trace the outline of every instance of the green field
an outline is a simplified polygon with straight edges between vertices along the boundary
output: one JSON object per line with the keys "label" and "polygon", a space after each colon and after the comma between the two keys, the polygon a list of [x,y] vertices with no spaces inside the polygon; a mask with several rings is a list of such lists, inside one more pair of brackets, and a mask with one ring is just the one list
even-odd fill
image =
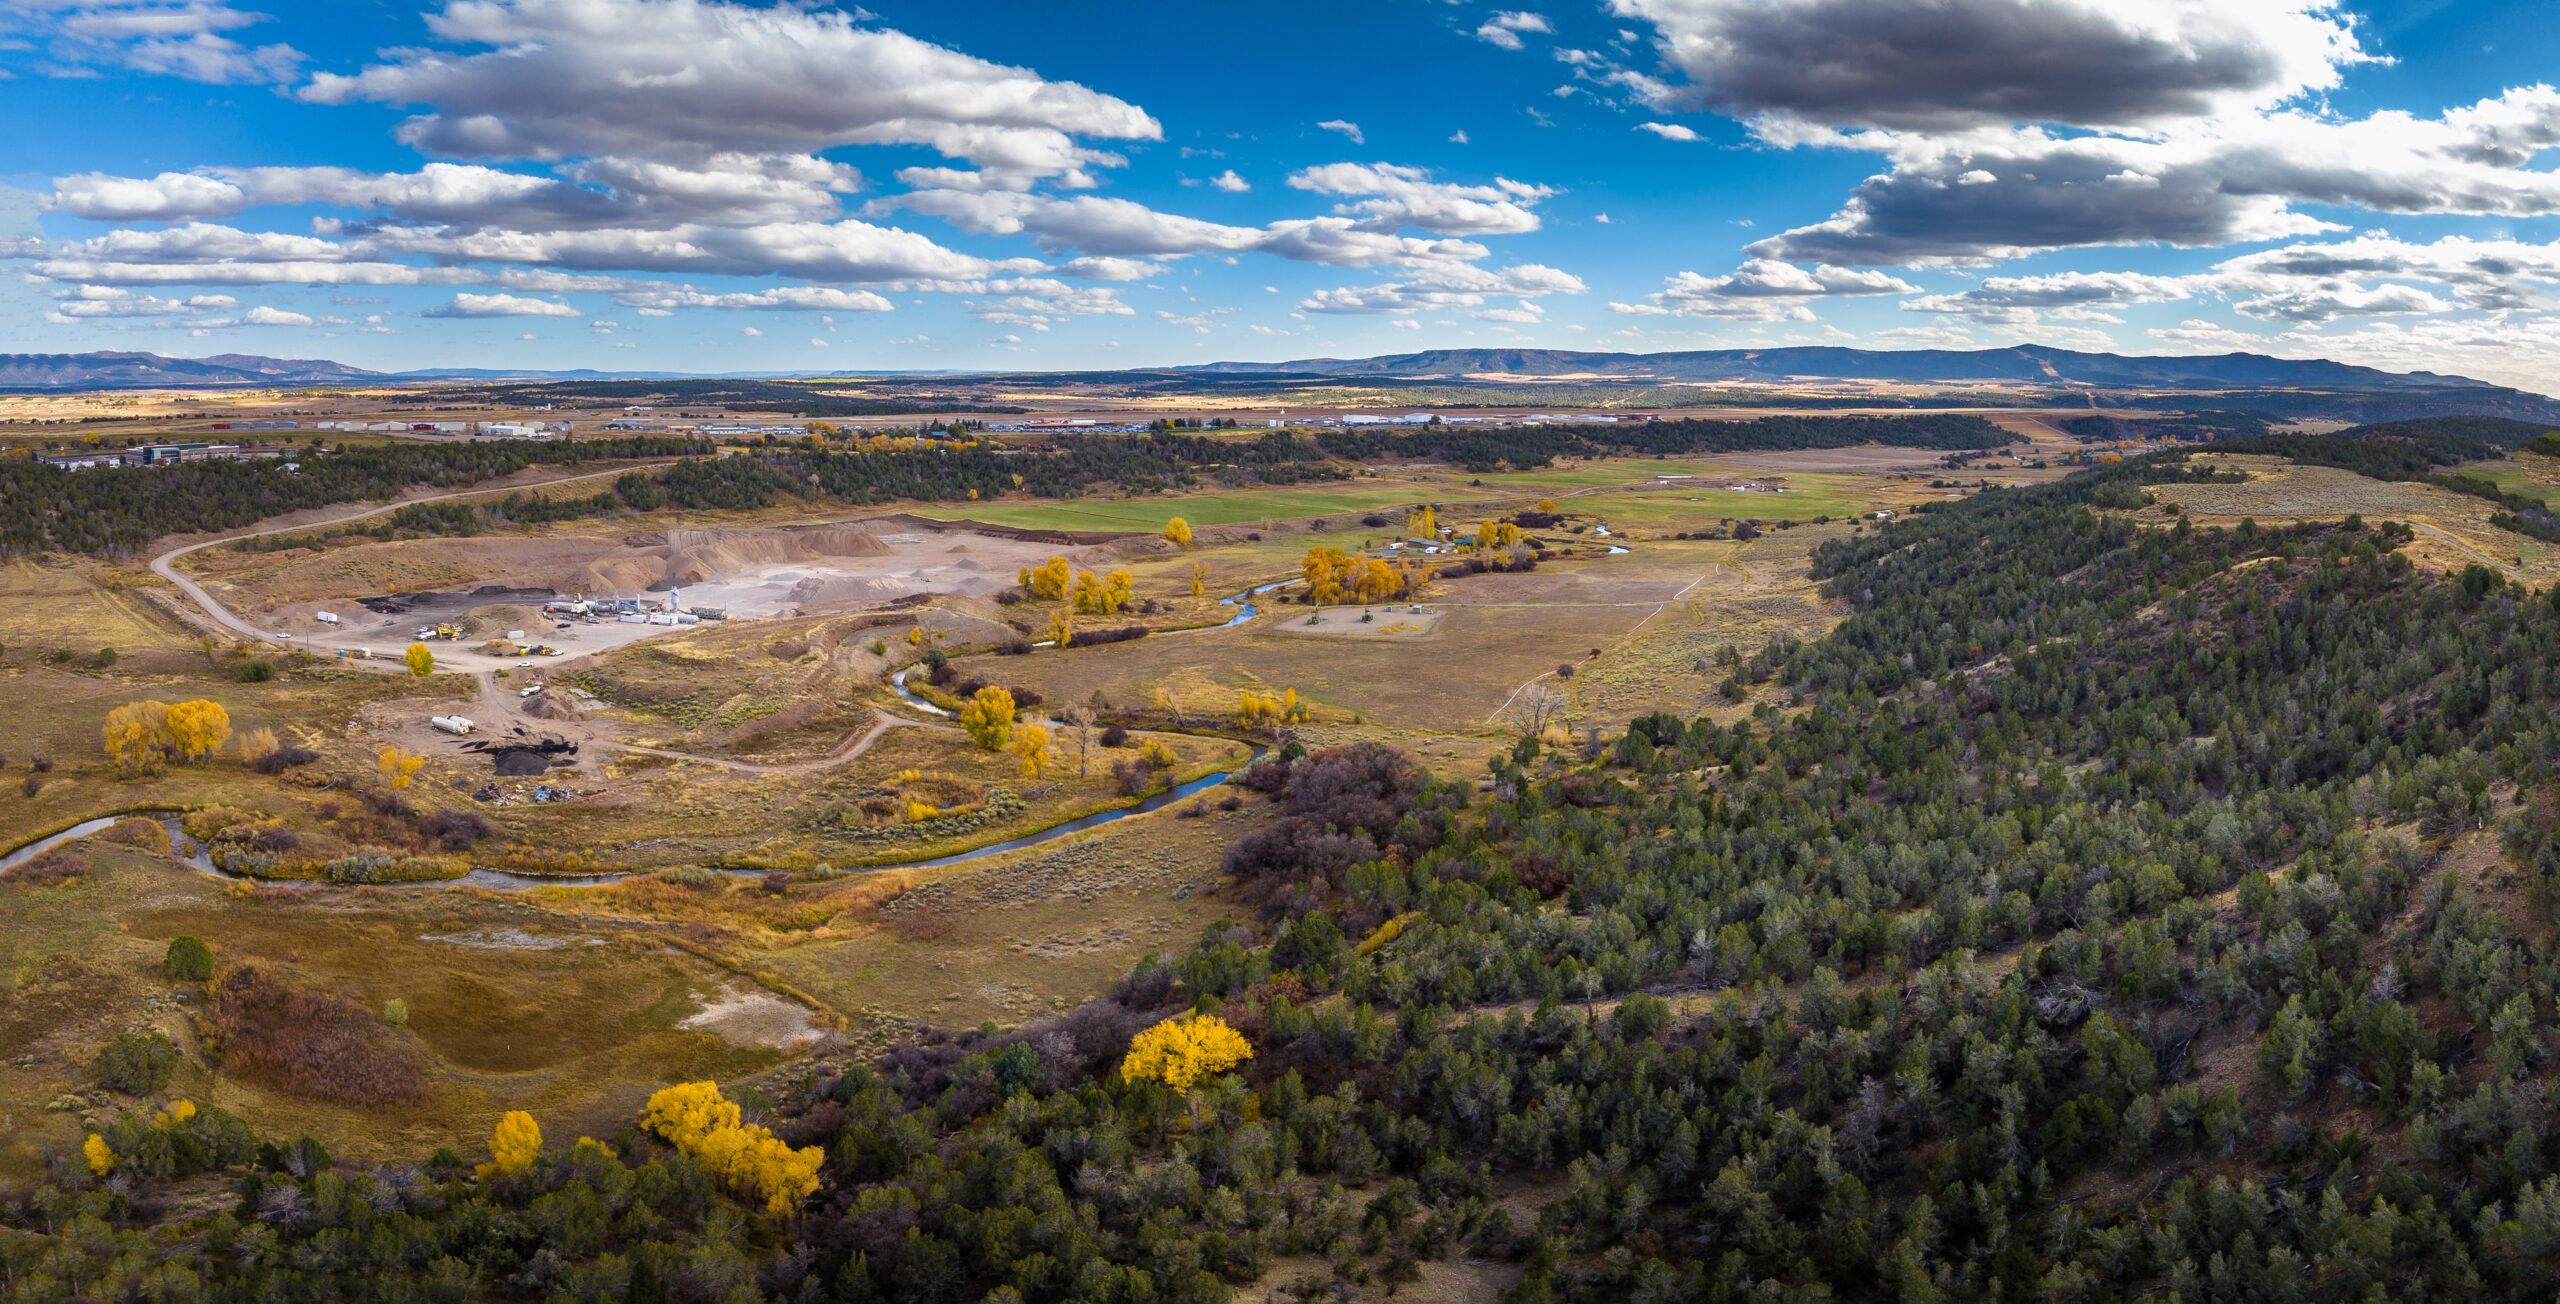
{"label": "green field", "polygon": [[2458,473],[2476,476],[2494,481],[2503,490],[2509,493],[2540,499],[2547,507],[2560,497],[2560,460],[2521,452],[2514,460],[2469,464],[2458,468]]}

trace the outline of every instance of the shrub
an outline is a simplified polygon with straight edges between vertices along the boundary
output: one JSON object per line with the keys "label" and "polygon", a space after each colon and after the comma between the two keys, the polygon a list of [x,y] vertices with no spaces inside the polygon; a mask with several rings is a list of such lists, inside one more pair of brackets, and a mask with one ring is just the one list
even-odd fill
{"label": "shrub", "polygon": [[141,817],[133,817],[121,821],[100,836],[104,840],[148,851],[165,852],[171,850],[171,841],[166,830],[158,821]]}
{"label": "shrub", "polygon": [[287,769],[309,764],[320,759],[320,754],[314,750],[285,744],[257,756],[252,764],[254,769],[260,774],[275,775]]}
{"label": "shrub", "polygon": [[399,860],[392,853],[380,848],[367,847],[330,861],[323,868],[324,875],[332,884],[368,884],[381,882]]}
{"label": "shrub", "polygon": [[39,773],[49,773],[53,768],[53,762],[50,757],[42,755],[32,755],[29,760],[30,768]]}
{"label": "shrub", "polygon": [[92,669],[103,670],[113,667],[119,658],[114,648],[101,648],[88,659],[88,664]]}
{"label": "shrub", "polygon": [[236,970],[218,986],[212,1019],[223,1040],[224,1070],[263,1081],[274,1088],[309,1098],[375,1106],[401,1103],[416,1098],[424,1080],[423,1066],[416,1050],[371,1013],[342,996],[297,990],[253,966]]}
{"label": "shrub", "polygon": [[1119,793],[1123,796],[1138,796],[1154,786],[1155,778],[1155,769],[1143,760],[1123,760],[1112,763],[1111,772],[1117,783]]}
{"label": "shrub", "polygon": [[409,1012],[404,1000],[400,998],[392,998],[385,1002],[383,1013],[383,1020],[386,1024],[396,1027],[405,1025],[409,1017]]}
{"label": "shrub", "polygon": [[1144,625],[1132,625],[1115,629],[1077,630],[1074,636],[1074,646],[1084,647],[1128,641],[1147,636],[1151,631]]}
{"label": "shrub", "polygon": [[24,778],[20,785],[23,793],[26,797],[33,798],[38,794],[43,786],[43,780],[36,774],[31,773]]}
{"label": "shrub", "polygon": [[1102,746],[1112,748],[1124,747],[1128,745],[1130,737],[1129,731],[1123,725],[1113,724],[1106,727],[1102,732],[1100,740]]}
{"label": "shrub", "polygon": [[495,829],[491,822],[476,812],[464,810],[446,810],[433,813],[418,824],[420,832],[437,843],[441,850],[456,853],[470,850],[477,841],[494,833]]}
{"label": "shrub", "polygon": [[271,662],[263,658],[253,658],[241,663],[235,670],[235,677],[242,683],[263,683],[271,681],[275,675],[275,668]]}
{"label": "shrub", "polygon": [[100,1051],[94,1063],[94,1070],[101,1086],[129,1095],[140,1096],[156,1093],[167,1085],[178,1062],[178,1051],[166,1036],[156,1030],[130,1030],[120,1034]]}
{"label": "shrub", "polygon": [[66,853],[66,848],[58,847],[33,858],[8,873],[6,882],[21,887],[52,887],[80,878],[87,872],[89,862],[83,857]]}
{"label": "shrub", "polygon": [[164,955],[163,972],[166,977],[181,981],[208,981],[212,975],[212,956],[209,946],[199,938],[192,935],[181,935],[171,941]]}
{"label": "shrub", "polygon": [[1572,663],[1560,663],[1555,670],[1559,678],[1571,678],[1575,672],[1575,668]]}

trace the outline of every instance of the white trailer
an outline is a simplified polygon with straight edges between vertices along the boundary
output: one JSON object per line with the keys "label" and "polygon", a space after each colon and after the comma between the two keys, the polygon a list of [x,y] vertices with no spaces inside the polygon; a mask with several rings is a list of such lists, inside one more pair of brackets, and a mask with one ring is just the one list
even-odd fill
{"label": "white trailer", "polygon": [[340,619],[335,613],[323,611],[315,613],[315,619],[321,623],[334,626],[340,625]]}

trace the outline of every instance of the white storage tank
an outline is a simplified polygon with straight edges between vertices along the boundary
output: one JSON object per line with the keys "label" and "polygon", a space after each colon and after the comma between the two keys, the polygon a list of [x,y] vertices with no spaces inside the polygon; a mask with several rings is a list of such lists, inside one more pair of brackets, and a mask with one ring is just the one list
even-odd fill
{"label": "white storage tank", "polygon": [[646,624],[649,619],[645,616],[636,613],[623,615],[619,619],[621,623]]}
{"label": "white storage tank", "polygon": [[430,722],[433,727],[441,731],[457,735],[469,734],[474,728],[474,722],[467,718],[458,716],[433,716]]}
{"label": "white storage tank", "polygon": [[521,629],[508,630],[504,636],[508,641],[521,642],[526,638],[525,631]]}

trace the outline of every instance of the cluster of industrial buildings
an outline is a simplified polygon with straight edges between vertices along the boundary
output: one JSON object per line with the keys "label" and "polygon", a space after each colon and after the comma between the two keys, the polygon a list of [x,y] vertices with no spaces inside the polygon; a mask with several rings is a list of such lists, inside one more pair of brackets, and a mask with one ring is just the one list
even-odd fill
{"label": "cluster of industrial buildings", "polygon": [[[250,449],[237,445],[200,441],[142,445],[116,450],[92,449],[62,454],[37,454],[40,463],[67,470],[125,467],[149,467],[201,461],[287,458],[287,449]],[[284,462],[287,469],[299,469],[298,459]],[[297,451],[292,458],[297,459],[302,455]]]}

